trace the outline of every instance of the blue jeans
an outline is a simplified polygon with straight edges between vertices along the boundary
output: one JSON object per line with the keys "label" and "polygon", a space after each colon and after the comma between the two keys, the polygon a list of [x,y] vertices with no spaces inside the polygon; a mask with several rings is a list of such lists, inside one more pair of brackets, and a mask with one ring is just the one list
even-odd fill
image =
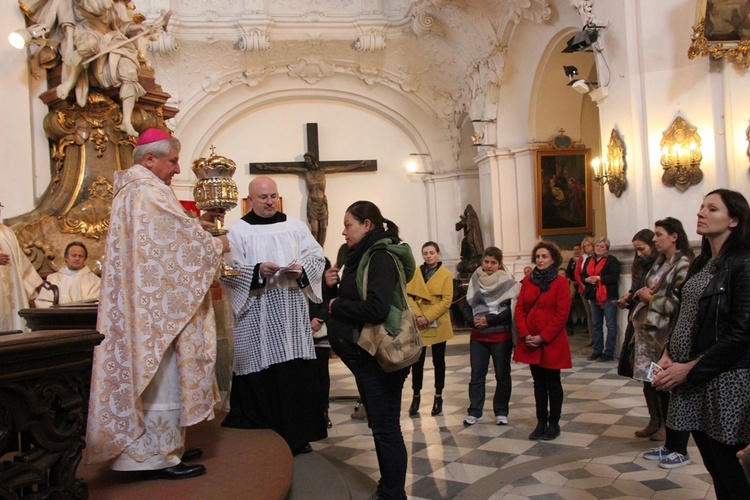
{"label": "blue jeans", "polygon": [[406,499],[405,486],[405,478],[407,470],[407,452],[400,425],[401,402],[403,386],[409,372],[409,368],[390,373],[384,372],[374,357],[353,343],[345,342],[331,342],[334,350],[354,375],[361,396],[367,412],[368,424],[372,431],[381,477],[378,483],[377,492],[378,498],[402,500]]}
{"label": "blue jeans", "polygon": [[513,346],[511,340],[493,343],[470,339],[470,348],[471,379],[469,385],[469,392],[470,406],[467,413],[477,418],[482,416],[485,399],[486,376],[488,371],[490,357],[492,357],[496,382],[496,388],[493,400],[493,409],[496,416],[509,416],[509,403],[511,395],[511,374],[510,363]]}
{"label": "blue jeans", "polygon": [[[604,355],[610,357],[614,357],[615,346],[617,339],[617,309],[614,300],[608,299],[603,308],[599,306],[596,301],[589,300],[594,332],[594,349],[593,353],[596,355]],[[603,323],[606,322],[607,332],[606,343],[604,339]]]}

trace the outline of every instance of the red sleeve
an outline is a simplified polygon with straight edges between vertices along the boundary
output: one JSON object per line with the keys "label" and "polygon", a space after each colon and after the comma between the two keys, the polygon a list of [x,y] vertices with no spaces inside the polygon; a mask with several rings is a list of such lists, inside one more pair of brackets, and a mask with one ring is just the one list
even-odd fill
{"label": "red sleeve", "polygon": [[529,280],[522,280],[522,287],[516,304],[515,315],[515,320],[518,333],[518,338],[519,340],[530,334],[529,333],[526,323],[526,304],[529,293]]}

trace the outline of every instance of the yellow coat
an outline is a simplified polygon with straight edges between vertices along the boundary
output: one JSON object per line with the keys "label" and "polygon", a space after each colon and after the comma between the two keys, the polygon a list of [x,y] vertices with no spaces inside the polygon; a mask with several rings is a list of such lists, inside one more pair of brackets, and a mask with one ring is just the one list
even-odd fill
{"label": "yellow coat", "polygon": [[452,276],[448,270],[441,266],[429,280],[425,283],[421,270],[417,269],[412,280],[408,284],[406,288],[409,305],[416,317],[422,315],[431,323],[437,320],[437,327],[419,328],[424,345],[431,345],[447,341],[453,337],[453,333],[449,311],[453,296],[453,281]]}

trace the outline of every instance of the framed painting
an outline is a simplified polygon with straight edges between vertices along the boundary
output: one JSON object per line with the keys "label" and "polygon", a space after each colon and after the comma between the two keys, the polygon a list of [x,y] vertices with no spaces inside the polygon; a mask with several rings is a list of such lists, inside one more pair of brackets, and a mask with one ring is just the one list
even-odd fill
{"label": "framed painting", "polygon": [[537,226],[539,236],[588,233],[592,231],[593,222],[591,204],[591,172],[589,166],[590,149],[569,149],[567,150],[547,150],[537,151],[537,198]]}
{"label": "framed painting", "polygon": [[690,59],[700,56],[712,56],[716,58],[725,58],[742,69],[747,69],[750,62],[750,0],[698,0],[698,7],[696,19],[688,55]]}

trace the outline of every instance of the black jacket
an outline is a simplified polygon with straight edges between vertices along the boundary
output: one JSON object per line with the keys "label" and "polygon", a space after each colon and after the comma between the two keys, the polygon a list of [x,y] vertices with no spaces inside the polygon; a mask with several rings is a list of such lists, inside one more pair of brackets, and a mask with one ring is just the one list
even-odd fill
{"label": "black jacket", "polygon": [[687,382],[694,384],[704,383],[722,372],[750,366],[750,253],[744,252],[738,255],[720,257],[717,262],[718,270],[701,295],[697,317],[691,333],[692,339],[691,357],[698,360],[687,376]]}
{"label": "black jacket", "polygon": [[[341,342],[356,345],[359,332],[365,323],[379,324],[385,321],[389,313],[395,287],[399,284],[399,271],[393,259],[387,252],[376,252],[372,254],[368,271],[367,300],[362,300],[356,283],[357,267],[365,251],[378,240],[391,234],[383,231],[371,231],[358,245],[347,253],[347,259],[338,288],[334,293],[337,299],[332,305],[327,324],[329,339],[334,350],[338,355],[343,356],[337,349],[345,349]],[[393,240],[399,241],[394,235]]]}

